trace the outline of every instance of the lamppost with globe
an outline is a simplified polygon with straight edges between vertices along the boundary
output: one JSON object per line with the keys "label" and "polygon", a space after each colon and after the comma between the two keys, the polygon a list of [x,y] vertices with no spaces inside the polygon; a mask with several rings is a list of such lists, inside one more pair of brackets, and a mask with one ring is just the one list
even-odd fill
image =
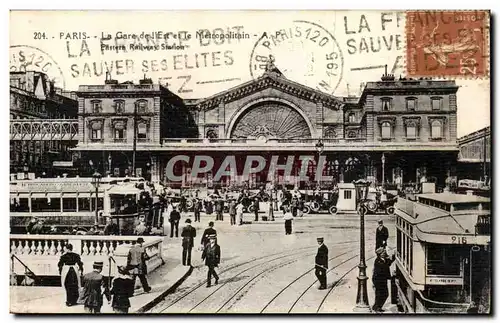
{"label": "lamppost with globe", "polygon": [[367,288],[367,282],[368,278],[366,275],[365,248],[365,226],[364,216],[368,209],[364,206],[363,201],[366,197],[366,191],[370,183],[365,180],[358,180],[353,182],[356,189],[356,193],[361,195],[357,199],[357,211],[360,217],[360,262],[358,266],[359,270],[358,278],[358,285],[356,301],[356,305],[353,311],[360,312],[370,312],[370,308],[368,299]]}

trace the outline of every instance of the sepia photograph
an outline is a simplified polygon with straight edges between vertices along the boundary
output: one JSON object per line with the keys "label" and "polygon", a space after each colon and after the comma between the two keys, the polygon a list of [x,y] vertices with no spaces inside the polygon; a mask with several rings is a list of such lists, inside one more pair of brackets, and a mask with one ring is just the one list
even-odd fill
{"label": "sepia photograph", "polygon": [[154,314],[357,314],[380,315],[435,314],[492,314],[490,50],[490,10],[428,10],[406,11],[355,10],[289,11],[89,11],[11,10],[9,14],[10,147],[9,282],[10,313],[17,314]]}

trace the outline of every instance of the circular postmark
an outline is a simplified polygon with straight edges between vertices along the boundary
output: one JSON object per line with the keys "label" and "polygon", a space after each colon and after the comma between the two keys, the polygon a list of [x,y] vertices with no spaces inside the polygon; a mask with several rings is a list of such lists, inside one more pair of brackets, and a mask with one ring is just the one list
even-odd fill
{"label": "circular postmark", "polygon": [[65,87],[65,81],[63,73],[61,69],[51,56],[38,48],[27,45],[14,45],[10,46],[9,55],[9,68],[10,72],[18,72],[35,71],[42,72],[48,75],[50,79],[54,82],[57,87],[64,89]]}
{"label": "circular postmark", "polygon": [[266,69],[267,64],[274,59],[276,67],[288,78],[326,93],[333,95],[342,79],[344,62],[342,52],[338,43],[331,33],[323,27],[315,23],[299,20],[295,20],[291,26],[280,28],[264,33],[256,43],[252,51],[249,65],[252,78],[260,76]]}

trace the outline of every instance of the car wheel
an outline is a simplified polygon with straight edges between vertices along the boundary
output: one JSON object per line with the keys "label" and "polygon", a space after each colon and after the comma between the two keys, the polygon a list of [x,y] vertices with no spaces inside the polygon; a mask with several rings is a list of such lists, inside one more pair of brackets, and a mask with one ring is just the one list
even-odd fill
{"label": "car wheel", "polygon": [[308,214],[312,213],[311,212],[311,208],[308,206],[304,206],[303,209],[303,213]]}
{"label": "car wheel", "polygon": [[391,215],[395,213],[395,207],[391,206],[387,208],[386,209],[386,214]]}
{"label": "car wheel", "polygon": [[376,212],[377,210],[377,205],[375,201],[368,201],[366,206],[369,211],[372,212]]}
{"label": "car wheel", "polygon": [[248,212],[253,213],[255,209],[256,208],[252,205],[248,207]]}
{"label": "car wheel", "polygon": [[319,203],[315,202],[312,202],[310,205],[311,210],[316,213],[319,211],[320,207]]}
{"label": "car wheel", "polygon": [[332,206],[329,208],[329,212],[332,216],[333,215],[337,214],[338,210],[336,206]]}

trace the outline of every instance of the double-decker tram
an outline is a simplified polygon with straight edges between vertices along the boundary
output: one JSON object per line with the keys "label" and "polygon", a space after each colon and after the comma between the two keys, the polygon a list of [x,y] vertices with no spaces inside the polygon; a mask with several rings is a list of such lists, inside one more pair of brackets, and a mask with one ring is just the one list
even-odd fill
{"label": "double-decker tram", "polygon": [[144,178],[121,178],[103,177],[97,186],[92,182],[93,178],[77,178],[42,178],[27,180],[10,181],[10,211],[11,233],[21,234],[26,233],[26,227],[33,218],[42,219],[46,227],[50,226],[60,233],[69,230],[76,225],[83,230],[87,230],[97,224],[104,225],[106,217],[114,220],[121,229],[127,230],[138,217],[138,205],[141,194],[144,190],[137,187],[144,187]]}
{"label": "double-decker tram", "polygon": [[472,195],[447,193],[417,195],[415,200],[400,198],[396,205],[396,277],[395,281],[398,294],[398,307],[400,311],[411,313],[490,313],[491,279],[490,198]]}

